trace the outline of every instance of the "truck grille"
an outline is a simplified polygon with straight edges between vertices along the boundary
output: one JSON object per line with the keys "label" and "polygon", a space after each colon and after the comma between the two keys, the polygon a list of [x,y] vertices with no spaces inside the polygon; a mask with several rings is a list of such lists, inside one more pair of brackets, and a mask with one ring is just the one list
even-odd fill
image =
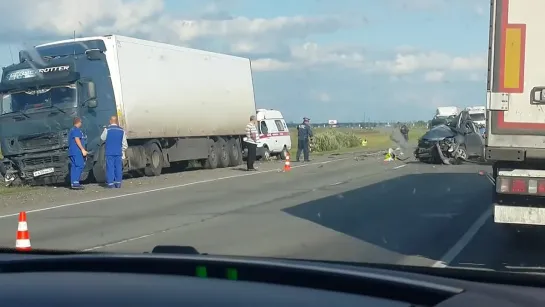
{"label": "truck grille", "polygon": [[46,147],[52,147],[60,145],[60,137],[56,134],[45,134],[37,136],[31,138],[21,139],[18,142],[21,148],[22,149],[27,150],[38,149]]}
{"label": "truck grille", "polygon": [[47,157],[27,158],[23,160],[24,165],[27,166],[33,166],[42,165],[61,162],[61,158],[58,156],[47,156]]}

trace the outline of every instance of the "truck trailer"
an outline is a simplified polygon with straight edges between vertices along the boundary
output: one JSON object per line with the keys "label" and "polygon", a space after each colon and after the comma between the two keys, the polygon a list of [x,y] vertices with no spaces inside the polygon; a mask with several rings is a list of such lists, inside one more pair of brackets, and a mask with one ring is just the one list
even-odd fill
{"label": "truck trailer", "polygon": [[498,226],[504,226],[508,229],[517,231],[528,226],[545,226],[545,71],[543,67],[543,51],[545,47],[542,34],[545,23],[541,12],[545,11],[545,1],[541,0],[492,0],[491,4],[487,98],[487,124],[485,154],[487,160],[493,162],[491,178],[494,183],[493,195],[494,221]]}
{"label": "truck trailer", "polygon": [[98,183],[105,182],[104,144],[99,137],[111,116],[117,115],[120,126],[125,129],[129,146],[125,154],[124,173],[134,171],[150,176],[159,176],[164,168],[187,165],[188,161],[200,161],[207,169],[240,165],[242,161],[242,140],[247,122],[256,111],[251,66],[249,59],[115,35],[80,38],[43,44],[19,53],[19,63],[4,67],[0,84],[1,103],[0,108],[0,133],[1,147],[4,158],[1,169],[5,180],[32,183],[51,183],[68,182],[67,136],[75,116],[82,119],[85,145],[88,153],[82,181],[92,174]]}

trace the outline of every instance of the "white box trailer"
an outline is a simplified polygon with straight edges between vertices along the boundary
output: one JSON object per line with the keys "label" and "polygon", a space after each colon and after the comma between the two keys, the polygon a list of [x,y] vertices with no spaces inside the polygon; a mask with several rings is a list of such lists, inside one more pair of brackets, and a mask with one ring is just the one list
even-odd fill
{"label": "white box trailer", "polygon": [[458,107],[452,106],[447,106],[443,107],[438,107],[436,110],[436,116],[440,117],[444,117],[455,116],[459,114],[460,113],[460,109]]}
{"label": "white box trailer", "polygon": [[541,0],[492,0],[489,54],[489,70],[487,92],[487,116],[486,159],[493,162],[494,196],[494,221],[499,224],[515,226],[519,225],[545,225],[545,203],[542,199],[545,195],[545,72],[543,65],[545,42],[542,35],[545,23],[542,12],[545,11],[545,1]]}
{"label": "white box trailer", "polygon": [[[20,63],[5,67],[0,88],[3,99],[0,124],[11,142],[26,146],[5,146],[8,160],[5,165],[12,178],[18,176],[25,180],[34,180],[33,174],[40,174],[40,178],[50,177],[50,183],[67,174],[66,136],[74,116],[82,118],[84,131],[87,136],[87,149],[90,153],[84,171],[84,178],[91,172],[99,182],[104,182],[104,147],[100,135],[110,116],[117,115],[120,123],[127,133],[129,147],[126,153],[124,171],[143,170],[146,175],[158,176],[164,168],[174,164],[184,166],[189,160],[199,160],[209,168],[234,166],[242,163],[242,138],[250,116],[256,114],[250,59],[115,35],[58,41],[37,46],[32,52],[24,51],[20,53]],[[44,87],[43,95],[48,95],[51,106],[41,104],[32,110],[4,109],[31,103],[24,91]],[[30,157],[38,153],[57,156],[39,167],[49,171],[45,174],[32,164],[9,158],[24,155]],[[11,117],[26,115],[16,123]],[[71,97],[62,98],[60,93],[73,93]],[[49,143],[40,143],[42,139]]]}
{"label": "white box trailer", "polygon": [[190,136],[223,136],[243,134],[250,115],[255,114],[255,106],[251,68],[249,59],[158,43],[120,36],[112,36],[110,40],[116,53],[115,60],[110,63],[116,101],[117,110],[130,139],[137,139]]}

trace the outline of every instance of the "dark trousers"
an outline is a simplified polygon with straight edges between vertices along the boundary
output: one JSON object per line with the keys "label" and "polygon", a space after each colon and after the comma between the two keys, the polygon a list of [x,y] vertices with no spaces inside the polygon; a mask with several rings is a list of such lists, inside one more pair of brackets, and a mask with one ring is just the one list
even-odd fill
{"label": "dark trousers", "polygon": [[298,148],[296,157],[296,161],[299,161],[300,159],[301,152],[303,152],[304,158],[305,161],[309,161],[309,139],[299,139],[298,142]]}
{"label": "dark trousers", "polygon": [[109,188],[110,187],[120,188],[121,186],[123,171],[123,165],[122,156],[118,155],[108,155],[105,157],[106,161],[106,182]]}
{"label": "dark trousers", "polygon": [[248,170],[254,169],[254,163],[256,159],[257,144],[249,143],[247,143],[248,154],[247,159],[247,169],[250,169]]}
{"label": "dark trousers", "polygon": [[79,187],[80,185],[80,178],[85,165],[85,160],[84,155],[80,154],[78,155],[74,155],[70,156],[70,176],[71,186],[74,187]]}

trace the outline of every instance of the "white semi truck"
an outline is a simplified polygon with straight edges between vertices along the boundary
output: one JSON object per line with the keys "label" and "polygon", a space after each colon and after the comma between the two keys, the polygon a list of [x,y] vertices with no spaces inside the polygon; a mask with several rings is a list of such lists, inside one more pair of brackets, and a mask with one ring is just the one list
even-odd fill
{"label": "white semi truck", "polygon": [[208,168],[235,166],[242,163],[242,139],[248,119],[256,112],[250,59],[248,59],[120,36],[108,35],[53,42],[37,46],[31,50],[20,52],[20,62],[4,68],[0,85],[0,136],[2,152],[5,158],[0,169],[5,179],[32,182],[54,183],[65,181],[68,175],[67,138],[74,117],[82,117],[88,155],[83,177],[93,174],[98,182],[104,182],[104,148],[100,135],[110,116],[117,115],[121,125],[126,131],[129,145],[124,165],[125,172],[138,171],[148,176],[159,176],[164,168],[176,165],[183,165],[192,160],[199,160]]}
{"label": "white semi truck", "polygon": [[491,5],[491,15],[487,101],[487,132],[485,153],[486,159],[493,162],[493,177],[495,184],[493,192],[494,202],[494,221],[499,224],[519,227],[523,225],[545,225],[545,139],[545,70],[543,66],[545,43],[543,39],[545,0],[492,0]]}

